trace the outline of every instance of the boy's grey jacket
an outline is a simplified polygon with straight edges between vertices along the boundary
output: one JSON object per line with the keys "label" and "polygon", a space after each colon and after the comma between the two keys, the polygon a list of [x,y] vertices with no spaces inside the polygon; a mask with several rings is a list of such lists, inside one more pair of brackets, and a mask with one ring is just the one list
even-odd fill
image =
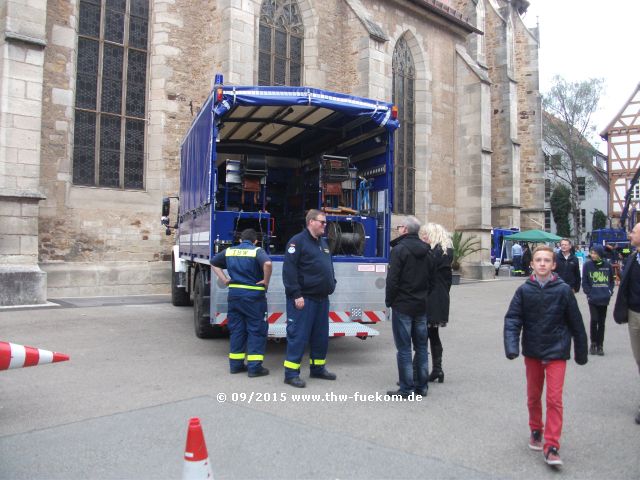
{"label": "boy's grey jacket", "polygon": [[581,315],[573,292],[567,284],[554,274],[549,282],[542,288],[533,275],[516,290],[504,320],[504,344],[506,357],[512,359],[519,355],[520,335],[522,331],[522,354],[527,357],[543,360],[569,360],[572,337],[574,342],[574,355],[576,363],[582,365],[587,363],[588,355],[587,336]]}

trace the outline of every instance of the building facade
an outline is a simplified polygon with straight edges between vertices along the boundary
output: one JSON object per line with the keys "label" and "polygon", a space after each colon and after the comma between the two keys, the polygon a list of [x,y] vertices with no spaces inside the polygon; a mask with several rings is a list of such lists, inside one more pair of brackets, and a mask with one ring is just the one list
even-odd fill
{"label": "building facade", "polygon": [[[573,237],[574,243],[581,244],[589,244],[591,233],[593,229],[593,215],[596,210],[603,212],[605,216],[609,217],[609,184],[607,170],[607,157],[593,148],[593,155],[590,162],[578,166],[577,171],[579,202],[578,207],[579,211],[578,220],[580,224],[580,238]],[[567,164],[567,160],[562,158],[562,152],[549,146],[543,142],[545,162],[545,211],[544,230],[552,233],[557,234],[557,228],[552,214],[550,200],[554,187],[559,184],[567,186],[566,176],[558,172],[564,168],[558,166]],[[576,235],[576,230],[572,216],[569,219],[572,234]]]}
{"label": "building facade", "polygon": [[2,54],[0,85],[4,101],[0,113],[0,217],[0,280],[3,285],[18,285],[0,304],[40,303],[47,297],[157,293],[168,291],[171,239],[159,224],[161,197],[178,193],[179,143],[209,92],[216,71],[224,74],[226,84],[300,84],[393,102],[400,105],[404,150],[396,154],[396,169],[402,172],[402,199],[395,214],[411,214],[479,237],[485,249],[464,263],[463,274],[484,279],[494,275],[489,260],[490,231],[493,226],[535,228],[544,221],[544,162],[542,152],[537,29],[527,29],[522,18],[529,3],[523,0],[58,0],[0,0]]}
{"label": "building facade", "polygon": [[[610,214],[618,224],[625,206],[627,194],[633,179],[638,177],[640,170],[640,83],[639,82],[633,93],[617,115],[600,134],[603,139],[607,141],[610,178]],[[637,211],[640,206],[640,182],[636,182],[630,195],[625,228],[631,229],[638,220]]]}

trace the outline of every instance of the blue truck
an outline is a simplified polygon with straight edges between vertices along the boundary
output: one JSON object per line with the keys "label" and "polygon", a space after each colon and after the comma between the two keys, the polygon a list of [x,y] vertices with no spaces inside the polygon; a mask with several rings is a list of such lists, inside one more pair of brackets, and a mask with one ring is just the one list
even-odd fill
{"label": "blue truck", "polygon": [[[327,216],[326,232],[333,258],[337,281],[336,291],[331,297],[330,336],[373,337],[379,333],[368,325],[387,319],[389,313],[384,304],[384,288],[390,248],[391,216],[394,198],[393,152],[395,131],[399,126],[397,108],[389,103],[306,87],[228,86],[217,74],[214,87],[181,143],[180,188],[178,195],[163,199],[162,223],[176,239],[172,254],[172,303],[177,306],[193,305],[195,334],[202,339],[225,334],[227,319],[227,288],[212,275],[210,260],[218,252],[236,243],[242,230],[252,228],[258,232],[260,244],[273,260],[273,272],[268,295],[269,337],[286,337],[285,294],[281,279],[282,264],[287,240],[305,227],[305,214],[310,209],[321,209]],[[175,202],[179,204],[175,221],[170,212]]]}

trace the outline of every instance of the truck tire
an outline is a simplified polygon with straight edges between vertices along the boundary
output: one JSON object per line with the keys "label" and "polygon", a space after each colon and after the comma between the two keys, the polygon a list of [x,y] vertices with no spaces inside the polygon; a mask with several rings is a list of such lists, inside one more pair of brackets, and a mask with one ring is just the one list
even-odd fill
{"label": "truck tire", "polygon": [[225,337],[228,332],[227,326],[210,325],[210,290],[206,280],[206,274],[201,270],[197,270],[194,286],[194,292],[193,296],[194,300],[194,327],[196,336],[201,339],[220,338]]}
{"label": "truck tire", "polygon": [[174,261],[172,256],[171,269],[171,299],[172,305],[177,306],[188,306],[193,305],[188,292],[185,287],[178,287],[178,273],[174,271]]}

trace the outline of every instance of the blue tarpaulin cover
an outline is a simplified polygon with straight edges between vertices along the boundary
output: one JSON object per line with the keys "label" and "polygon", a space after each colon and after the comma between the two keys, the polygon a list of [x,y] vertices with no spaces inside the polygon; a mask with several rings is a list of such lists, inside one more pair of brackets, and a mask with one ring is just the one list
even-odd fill
{"label": "blue tarpaulin cover", "polygon": [[254,148],[270,148],[270,152],[286,155],[292,151],[291,145],[298,146],[308,140],[309,132],[337,130],[352,122],[360,120],[369,125],[368,130],[383,128],[389,133],[399,127],[399,121],[392,117],[392,104],[355,96],[306,87],[288,87],[224,86],[222,101],[214,102],[215,89],[208,98],[192,125],[181,145],[181,191],[180,212],[184,213],[211,202],[211,176],[216,157],[215,141],[250,145]]}

